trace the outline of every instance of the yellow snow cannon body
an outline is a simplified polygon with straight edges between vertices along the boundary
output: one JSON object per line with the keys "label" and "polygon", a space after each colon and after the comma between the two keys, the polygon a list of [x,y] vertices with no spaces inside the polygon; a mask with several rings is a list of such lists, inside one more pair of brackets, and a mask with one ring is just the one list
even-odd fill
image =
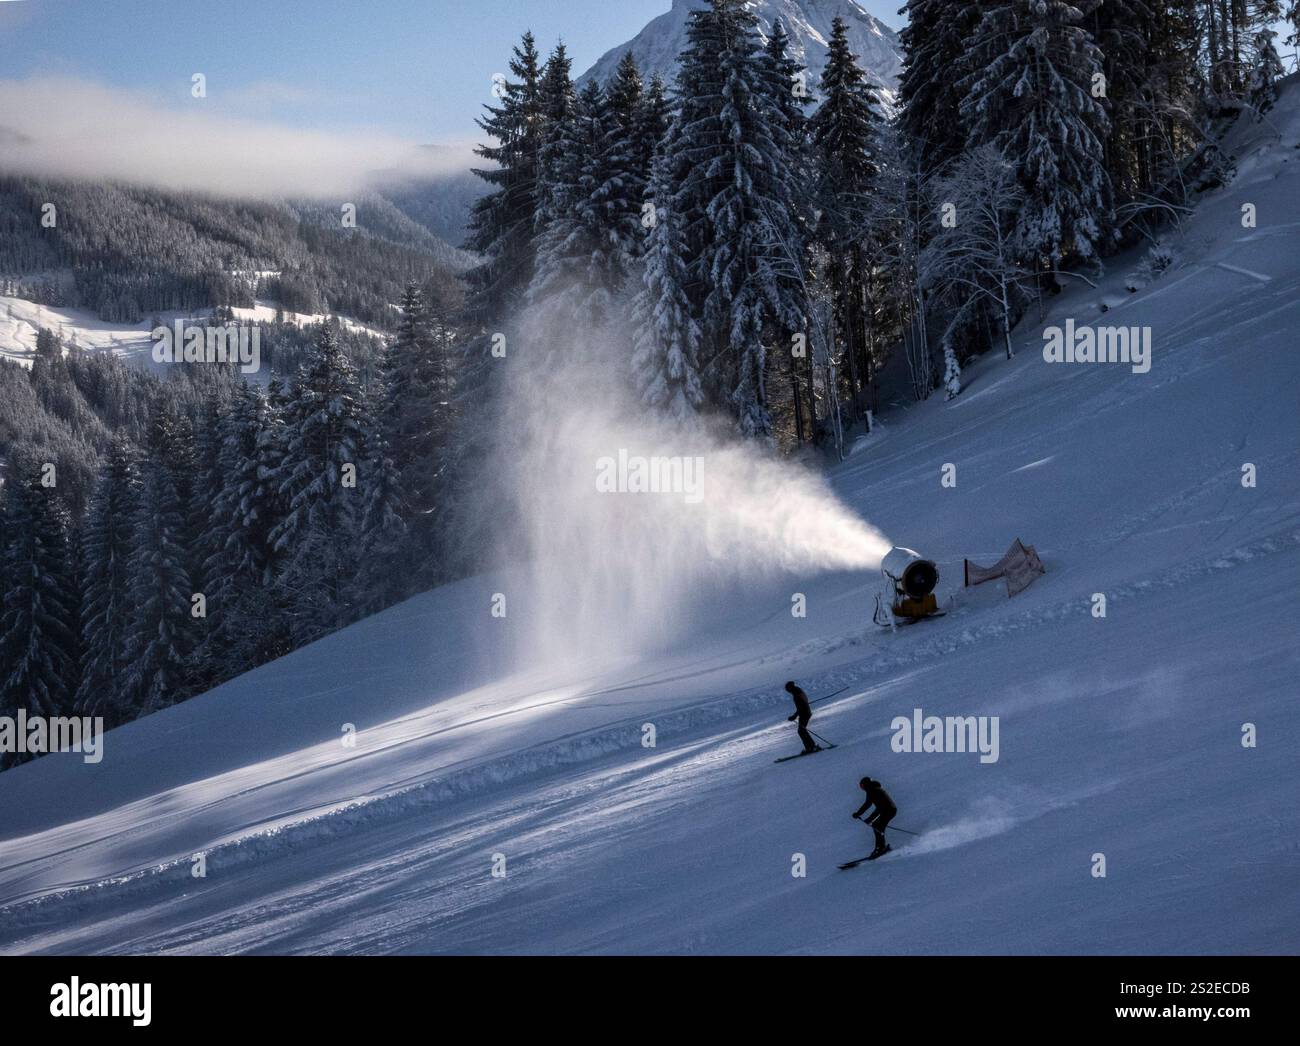
{"label": "yellow snow cannon body", "polygon": [[[882,559],[881,570],[886,586],[885,590],[877,600],[877,608],[874,618],[877,624],[891,625],[901,620],[909,624],[939,613],[937,598],[934,592],[939,576],[937,565],[913,550],[896,546]],[[890,605],[890,614],[883,613],[883,604]]]}
{"label": "yellow snow cannon body", "polygon": [[892,611],[895,616],[915,620],[937,613],[938,609],[937,599],[932,591],[922,599],[917,600],[907,597],[897,600],[892,607]]}

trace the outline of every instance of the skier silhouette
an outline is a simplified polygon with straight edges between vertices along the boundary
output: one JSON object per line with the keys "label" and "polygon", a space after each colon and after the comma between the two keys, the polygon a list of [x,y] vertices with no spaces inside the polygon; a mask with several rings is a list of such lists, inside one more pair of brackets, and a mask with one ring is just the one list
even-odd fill
{"label": "skier silhouette", "polygon": [[875,848],[869,859],[874,859],[890,849],[884,834],[889,822],[896,816],[897,808],[893,801],[880,782],[869,777],[863,777],[860,782],[860,787],[866,794],[866,800],[852,816],[857,820],[873,803],[876,808],[874,813],[864,822],[871,826],[875,834]]}
{"label": "skier silhouette", "polygon": [[813,715],[806,693],[792,680],[785,684],[785,689],[793,698],[796,710],[794,714],[788,717],[788,721],[798,720],[798,734],[804,746],[804,754],[820,751],[822,746],[817,745],[808,730],[807,725]]}

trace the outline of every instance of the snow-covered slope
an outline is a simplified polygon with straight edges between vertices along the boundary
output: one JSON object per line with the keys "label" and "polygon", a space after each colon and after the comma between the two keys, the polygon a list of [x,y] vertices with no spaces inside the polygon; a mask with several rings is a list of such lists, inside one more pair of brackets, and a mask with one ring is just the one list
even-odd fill
{"label": "snow-covered slope", "polygon": [[[61,754],[0,774],[0,949],[9,952],[1294,952],[1300,944],[1300,813],[1296,801],[1300,611],[1300,359],[1293,334],[1300,323],[1300,110],[1294,85],[1268,124],[1242,123],[1228,144],[1241,173],[1184,224],[1178,266],[1133,295],[1122,290],[1131,259],[1117,259],[1099,290],[1077,283],[1050,303],[1043,321],[1151,326],[1155,351],[1148,375],[1117,365],[1046,365],[1037,320],[1016,331],[1017,358],[990,356],[967,370],[964,394],[890,415],[882,435],[833,472],[835,491],[895,539],[938,559],[949,616],[891,634],[869,624],[875,577],[845,573],[754,582],[722,599],[670,650],[613,665],[592,659],[511,672],[512,629],[528,609],[524,592],[504,620],[488,613],[501,579],[478,577],[425,594],[182,705],[111,732],[98,766]],[[999,716],[999,758],[891,750],[891,719],[923,713]],[[899,806],[897,852],[846,873],[835,865],[869,850],[868,832],[850,818],[863,773],[883,779]],[[1048,572],[1014,600],[992,586],[961,592],[961,557],[991,563],[1016,536],[1038,547]],[[798,678],[813,697],[848,687],[818,707],[812,727],[839,747],[809,759],[772,763],[797,748],[781,683]],[[806,594],[808,617],[791,617],[791,592]],[[1256,205],[1259,227],[1242,228],[1244,203]],[[957,486],[940,485],[943,464],[957,465]],[[1106,617],[1092,616],[1094,593],[1107,596]],[[1243,747],[1243,724],[1254,724],[1259,745]],[[1242,486],[1244,464],[1256,466],[1258,485]],[[347,723],[358,728],[356,747],[340,743]]]}
{"label": "snow-covered slope", "polygon": [[[791,39],[791,53],[805,64],[814,96],[824,67],[833,18],[839,16],[846,22],[851,49],[871,81],[892,92],[901,68],[901,51],[896,33],[866,11],[854,0],[753,0],[748,4],[759,20],[761,32],[765,41],[775,19],[780,18]],[[677,59],[686,46],[689,12],[703,6],[706,0],[673,0],[671,10],[650,21],[632,40],[608,51],[579,79],[580,83],[593,75],[607,82],[625,52],[631,50],[644,77],[659,74],[670,84],[675,74]]]}

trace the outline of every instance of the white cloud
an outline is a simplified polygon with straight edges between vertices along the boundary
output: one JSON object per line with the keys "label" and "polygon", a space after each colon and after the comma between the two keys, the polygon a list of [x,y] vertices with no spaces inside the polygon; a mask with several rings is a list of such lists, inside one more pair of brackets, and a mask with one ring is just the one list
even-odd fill
{"label": "white cloud", "polygon": [[[81,80],[48,77],[0,82],[0,170],[95,181],[114,180],[239,196],[277,196],[341,198],[366,186],[376,171],[426,177],[460,173],[472,165],[469,143],[434,150],[397,137],[367,132],[309,130],[225,115],[206,99],[191,99],[183,105],[163,105],[138,93]],[[282,100],[299,97],[292,87],[261,82],[246,89],[257,96],[276,95]]]}

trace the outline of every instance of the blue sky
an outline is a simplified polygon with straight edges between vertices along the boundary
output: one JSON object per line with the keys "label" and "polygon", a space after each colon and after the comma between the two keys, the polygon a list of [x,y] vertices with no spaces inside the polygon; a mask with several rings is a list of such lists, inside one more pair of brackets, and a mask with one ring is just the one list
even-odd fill
{"label": "blue sky", "polygon": [[[575,71],[582,71],[609,48],[632,37],[650,19],[670,8],[668,0],[237,0],[12,0],[0,3],[0,43],[5,53],[3,78],[67,77],[140,92],[155,101],[183,105],[188,99],[192,73],[205,73],[212,108],[225,114],[335,132],[355,128],[425,141],[460,140],[476,135],[473,120],[490,94],[492,74],[504,70],[509,50],[524,29],[532,28],[545,52],[562,37],[574,58]],[[889,25],[898,25],[897,0],[864,5]]]}

